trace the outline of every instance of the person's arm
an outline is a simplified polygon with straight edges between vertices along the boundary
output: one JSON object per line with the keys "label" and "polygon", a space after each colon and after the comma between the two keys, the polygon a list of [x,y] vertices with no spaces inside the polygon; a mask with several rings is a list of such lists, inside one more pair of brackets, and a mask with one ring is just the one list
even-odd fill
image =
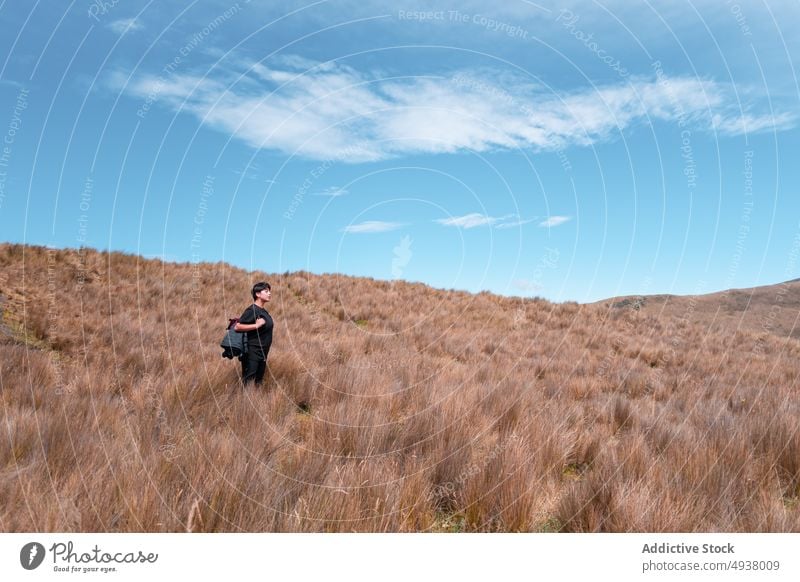
{"label": "person's arm", "polygon": [[256,323],[250,324],[245,324],[237,322],[234,327],[234,331],[239,332],[246,332],[253,331],[258,329],[262,326],[266,324],[266,320],[263,318],[257,318]]}
{"label": "person's arm", "polygon": [[239,321],[234,327],[234,331],[239,332],[247,332],[256,330],[267,322],[262,318],[256,318],[256,313],[253,307],[249,306],[243,313]]}

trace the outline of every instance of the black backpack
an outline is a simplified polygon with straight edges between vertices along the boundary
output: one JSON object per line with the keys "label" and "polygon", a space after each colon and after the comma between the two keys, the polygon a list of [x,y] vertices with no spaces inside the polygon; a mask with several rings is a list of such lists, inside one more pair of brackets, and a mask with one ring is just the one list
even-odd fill
{"label": "black backpack", "polygon": [[232,359],[235,357],[241,360],[247,352],[247,332],[238,332],[234,329],[239,320],[238,318],[229,319],[229,324],[220,345],[223,349],[222,357]]}

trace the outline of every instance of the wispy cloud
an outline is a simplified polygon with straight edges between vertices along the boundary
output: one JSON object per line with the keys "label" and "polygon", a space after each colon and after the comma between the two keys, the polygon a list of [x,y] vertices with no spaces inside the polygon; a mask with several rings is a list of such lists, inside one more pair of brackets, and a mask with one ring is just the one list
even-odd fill
{"label": "wispy cloud", "polygon": [[542,290],[543,286],[538,282],[525,279],[517,279],[512,282],[513,287],[519,290],[526,292],[530,292]]}
{"label": "wispy cloud", "polygon": [[797,120],[796,116],[787,113],[783,113],[774,115],[753,115],[746,113],[738,117],[730,117],[726,118],[720,115],[714,115],[712,118],[712,124],[717,131],[725,135],[736,135],[748,133],[756,133],[767,130],[774,130],[779,131],[793,128]]}
{"label": "wispy cloud", "polygon": [[402,223],[378,221],[367,221],[357,224],[349,225],[342,230],[347,233],[356,233],[360,234],[369,233],[378,233],[394,231],[406,225]]}
{"label": "wispy cloud", "polygon": [[257,181],[266,184],[277,184],[277,181],[272,179],[268,179],[263,176],[263,172],[261,167],[258,163],[250,162],[248,164],[240,169],[232,170],[235,175],[241,176],[245,179],[252,181]]}
{"label": "wispy cloud", "polygon": [[313,195],[317,196],[336,197],[346,195],[348,192],[348,190],[333,186],[322,191],[313,193]]}
{"label": "wispy cloud", "polygon": [[508,215],[501,217],[494,217],[478,213],[471,213],[463,216],[441,219],[436,219],[436,222],[445,226],[452,226],[467,229],[483,226],[490,226],[494,225],[498,222],[506,219],[513,215]]}
{"label": "wispy cloud", "polygon": [[486,71],[452,75],[387,78],[334,62],[317,63],[289,55],[268,63],[244,63],[244,71],[221,67],[208,76],[174,75],[166,82],[154,75],[137,76],[126,88],[129,93],[145,100],[155,95],[155,103],[191,113],[210,126],[230,134],[256,148],[270,149],[314,159],[353,162],[375,161],[401,155],[515,149],[545,151],[574,146],[587,146],[613,138],[638,123],[660,121],[688,123],[694,128],[730,135],[795,127],[798,117],[790,112],[769,113],[766,102],[745,104],[744,114],[731,87],[711,80],[688,77],[630,78],[620,84],[590,87],[557,95],[528,81]]}
{"label": "wispy cloud", "polygon": [[530,223],[536,220],[536,218],[523,219],[517,218],[519,219],[508,222],[501,223],[496,225],[496,228],[500,229],[504,229],[516,227],[526,224]]}
{"label": "wispy cloud", "polygon": [[552,227],[560,225],[572,219],[571,217],[565,216],[550,216],[545,220],[539,223],[539,227]]}
{"label": "wispy cloud", "polygon": [[111,30],[120,35],[126,32],[132,32],[143,28],[140,22],[133,18],[121,19],[113,21],[107,25]]}

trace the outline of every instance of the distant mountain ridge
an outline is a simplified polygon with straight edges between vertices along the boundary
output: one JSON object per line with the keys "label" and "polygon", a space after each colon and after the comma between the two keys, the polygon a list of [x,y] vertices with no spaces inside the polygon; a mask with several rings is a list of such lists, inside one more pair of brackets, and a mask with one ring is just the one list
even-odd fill
{"label": "distant mountain ridge", "polygon": [[680,318],[689,313],[694,321],[717,331],[733,331],[737,330],[772,334],[779,337],[800,340],[800,278],[772,285],[728,290],[706,294],[685,296],[665,294],[618,296],[592,303],[614,309],[636,309],[644,314]]}

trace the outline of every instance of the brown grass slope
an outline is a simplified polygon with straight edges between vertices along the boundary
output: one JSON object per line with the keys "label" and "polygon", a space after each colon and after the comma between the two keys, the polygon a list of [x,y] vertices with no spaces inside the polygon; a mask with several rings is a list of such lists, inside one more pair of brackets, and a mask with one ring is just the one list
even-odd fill
{"label": "brown grass slope", "polygon": [[720,292],[690,296],[664,295],[622,296],[596,302],[608,308],[630,308],[639,310],[643,314],[664,318],[677,319],[688,317],[712,330],[727,332],[745,330],[760,333],[769,333],[784,338],[789,337],[800,340],[800,278],[774,285],[743,289],[732,289]]}
{"label": "brown grass slope", "polygon": [[[800,445],[798,393],[800,342],[766,332],[710,330],[696,308],[683,317],[659,317],[640,310],[433,290],[425,286],[328,275],[248,273],[225,264],[170,264],[129,255],[0,244],[0,393],[3,397],[0,448],[0,531],[800,531]],[[248,302],[251,283],[265,277],[272,283],[275,336],[265,389],[240,389],[237,363],[222,359],[217,345],[228,316],[237,316]]]}

